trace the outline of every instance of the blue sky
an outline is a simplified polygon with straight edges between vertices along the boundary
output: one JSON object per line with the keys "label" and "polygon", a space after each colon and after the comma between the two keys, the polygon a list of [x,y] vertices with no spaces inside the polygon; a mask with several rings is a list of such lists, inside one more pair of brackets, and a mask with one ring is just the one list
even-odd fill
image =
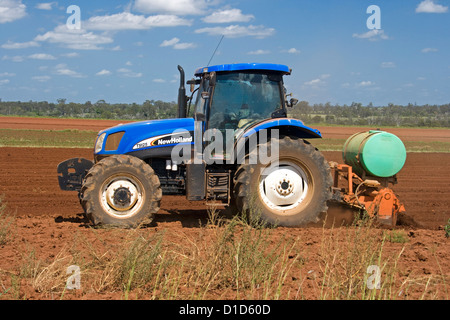
{"label": "blue sky", "polygon": [[[183,65],[187,78],[191,78],[196,68],[206,66],[223,34],[223,40],[210,64],[258,62],[287,64],[294,72],[285,79],[286,87],[296,98],[314,103],[350,104],[354,102],[377,105],[418,103],[416,104],[444,104],[450,102],[450,0],[332,0],[328,1],[298,0],[145,0],[123,1],[110,0],[76,1],[54,1],[0,0],[0,98],[4,101],[44,101],[55,102],[59,97],[76,102],[105,100],[111,103],[141,103],[148,100],[176,101],[178,85],[177,64]],[[76,11],[66,12],[71,5],[79,6],[80,20],[76,19]],[[380,15],[372,16],[376,11],[366,11],[372,4],[378,6]],[[379,22],[379,29],[369,29],[367,19],[371,22]],[[77,20],[81,29],[73,29]]]}

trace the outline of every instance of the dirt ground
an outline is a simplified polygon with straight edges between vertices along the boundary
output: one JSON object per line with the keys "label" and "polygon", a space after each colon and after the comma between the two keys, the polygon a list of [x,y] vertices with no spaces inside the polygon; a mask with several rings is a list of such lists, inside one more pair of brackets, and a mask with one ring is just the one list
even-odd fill
{"label": "dirt ground", "polygon": [[[2,147],[0,151],[0,195],[4,196],[8,212],[16,215],[15,239],[0,246],[0,271],[12,272],[18,268],[22,257],[30,248],[34,248],[37,256],[44,260],[53,258],[68,244],[73,241],[74,234],[82,233],[96,243],[98,236],[87,227],[75,192],[59,191],[56,170],[58,163],[69,158],[78,157],[92,158],[92,149],[28,148],[12,148]],[[424,277],[430,274],[440,275],[449,282],[450,268],[450,239],[446,238],[443,228],[450,216],[450,154],[424,153],[409,153],[404,168],[398,175],[398,184],[393,188],[406,208],[408,219],[397,228],[403,230],[408,238],[406,243],[391,243],[384,250],[397,252],[404,246],[399,268],[404,268],[408,274],[412,272],[419,277]],[[200,226],[205,225],[207,218],[206,208],[202,202],[190,202],[181,196],[164,196],[162,202],[161,209],[152,225],[148,227],[148,232],[155,233],[165,230],[174,235],[182,234],[193,239],[198,236]],[[12,118],[0,118],[0,128],[79,129],[98,130],[115,123],[111,121],[94,121]],[[278,228],[273,232],[280,237],[287,235],[300,237],[311,254],[320,250],[320,240],[324,233],[323,227],[319,224],[308,228]],[[449,139],[449,131],[400,130],[396,133],[403,139],[413,136],[428,139]],[[74,298],[91,299],[120,299],[124,296],[119,293],[112,294],[84,292],[82,296],[75,295]],[[361,130],[353,128],[346,131],[340,128],[318,128],[325,134],[338,134],[346,137],[350,134]],[[101,230],[104,241],[118,242],[122,241],[115,231]],[[43,297],[33,290],[24,288],[23,298],[38,299],[51,297]],[[342,162],[340,152],[323,152],[328,161]],[[448,284],[444,284],[440,298],[448,299]],[[295,287],[297,279],[293,277],[286,280],[286,287]],[[303,296],[308,299],[316,296],[305,291]],[[311,259],[309,269],[314,270],[316,261]],[[183,241],[182,237],[175,236],[173,241]],[[415,295],[409,298],[421,298]],[[2,290],[0,286],[0,300]],[[338,222],[340,217],[336,216]]]}

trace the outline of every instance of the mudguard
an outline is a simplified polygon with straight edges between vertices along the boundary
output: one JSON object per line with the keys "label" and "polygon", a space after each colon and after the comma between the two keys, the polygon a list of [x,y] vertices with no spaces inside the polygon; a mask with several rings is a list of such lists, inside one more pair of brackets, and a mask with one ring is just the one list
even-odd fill
{"label": "mudguard", "polygon": [[59,185],[61,190],[68,191],[80,191],[82,186],[83,180],[89,169],[93,166],[93,162],[89,160],[82,158],[74,158],[66,160],[60,163],[57,168]]}
{"label": "mudguard", "polygon": [[[322,138],[320,131],[309,127],[304,125],[302,121],[296,119],[288,118],[277,118],[275,119],[270,119],[259,123],[249,128],[240,134],[236,139],[236,145],[238,149],[240,146],[245,148],[248,141],[250,141],[252,136],[257,136],[259,132],[263,130],[267,130],[267,137],[270,137],[271,135],[269,131],[273,129],[278,129],[278,136],[292,136],[297,137],[301,139],[305,139]],[[237,154],[241,154],[242,150],[237,150]],[[244,143],[241,143],[242,139],[244,140]]]}
{"label": "mudguard", "polygon": [[300,138],[308,139],[315,138],[322,138],[320,131],[309,127],[304,125],[302,121],[296,119],[290,118],[278,118],[274,119],[271,119],[261,122],[245,131],[242,136],[246,138],[259,131],[265,129],[265,130],[276,129],[280,130],[280,134],[284,134],[288,132],[292,135],[296,136]]}

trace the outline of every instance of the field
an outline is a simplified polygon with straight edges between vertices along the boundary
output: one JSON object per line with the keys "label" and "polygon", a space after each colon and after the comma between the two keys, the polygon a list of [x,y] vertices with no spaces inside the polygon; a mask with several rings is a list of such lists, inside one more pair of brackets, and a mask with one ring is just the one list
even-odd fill
{"label": "field", "polygon": [[[91,142],[84,143],[102,129],[120,123],[116,121],[72,120],[0,117],[0,193],[3,197],[0,204],[0,299],[307,299],[450,299],[450,247],[445,228],[450,218],[450,129],[385,129],[400,136],[407,146],[408,155],[405,167],[398,175],[398,183],[394,188],[407,209],[407,215],[394,230],[363,224],[341,227],[343,221],[349,221],[349,213],[331,208],[327,220],[305,228],[287,228],[265,229],[251,228],[242,221],[208,209],[203,203],[189,202],[182,197],[174,196],[163,197],[161,210],[152,224],[136,230],[91,228],[83,216],[76,193],[59,191],[56,170],[57,164],[67,158],[78,157],[92,158]],[[320,127],[324,139],[322,151],[327,160],[341,162],[340,146],[347,137],[366,128]],[[68,266],[77,265],[80,270],[80,286],[72,290],[67,288]],[[372,290],[368,284],[371,274],[367,272],[369,266],[377,266],[381,272],[381,288]],[[53,143],[42,143],[49,148],[36,147],[39,141],[50,141],[53,134],[59,140]],[[84,148],[76,148],[78,142]]]}

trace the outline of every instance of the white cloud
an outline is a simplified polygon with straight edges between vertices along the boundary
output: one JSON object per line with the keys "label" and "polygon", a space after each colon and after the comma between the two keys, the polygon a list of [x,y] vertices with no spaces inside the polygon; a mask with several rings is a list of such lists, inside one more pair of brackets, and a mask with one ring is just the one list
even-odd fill
{"label": "white cloud", "polygon": [[26,58],[38,60],[57,60],[55,59],[57,58],[52,55],[44,53],[36,53],[38,54],[33,54],[26,57],[27,56],[18,56],[20,55],[14,56],[8,56],[6,55],[2,57],[2,60],[7,60],[15,62],[23,62]]}
{"label": "white cloud", "polygon": [[222,35],[231,38],[243,37],[248,36],[255,37],[261,39],[266,37],[271,36],[275,33],[275,29],[271,28],[266,28],[262,25],[256,26],[252,25],[246,26],[235,25],[231,25],[227,27],[211,27],[203,28],[195,30],[196,33],[206,33],[213,36]]}
{"label": "white cloud", "polygon": [[250,14],[246,15],[242,13],[240,9],[227,9],[225,10],[221,10],[214,12],[210,15],[203,18],[202,20],[207,23],[223,23],[244,22],[248,22],[253,19],[254,19],[254,16]]}
{"label": "white cloud", "polygon": [[131,72],[131,70],[126,68],[121,68],[117,70],[118,72],[122,73],[126,73]]}
{"label": "white cloud", "polygon": [[291,48],[289,49],[285,52],[292,54],[297,54],[301,53],[301,51],[295,48]]}
{"label": "white cloud", "polygon": [[58,3],[54,2],[51,2],[49,3],[39,3],[34,7],[41,10],[52,10],[52,6]]}
{"label": "white cloud", "polygon": [[0,85],[8,84],[10,81],[9,79],[2,79],[4,80],[0,80]]}
{"label": "white cloud", "polygon": [[45,42],[60,44],[67,48],[79,50],[96,50],[103,49],[100,45],[108,44],[113,42],[113,40],[110,36],[106,35],[99,35],[92,32],[88,32],[83,29],[78,30],[76,29],[68,29],[66,25],[61,25],[56,27],[53,31],[46,32],[45,34],[36,36],[34,41]]}
{"label": "white cloud", "polygon": [[162,42],[160,46],[163,47],[172,46],[179,42],[180,40],[181,39],[175,37],[169,40],[165,40]]}
{"label": "white cloud", "polygon": [[448,7],[439,4],[435,4],[433,0],[424,0],[418,5],[416,9],[416,13],[444,13],[448,11]]}
{"label": "white cloud", "polygon": [[159,79],[154,79],[153,82],[158,83],[164,83],[167,81],[163,79],[161,79],[157,78]]}
{"label": "white cloud", "polygon": [[61,56],[69,58],[73,58],[81,56],[80,55],[80,54],[76,52],[70,52],[72,53],[61,54]]}
{"label": "white cloud", "polygon": [[108,70],[104,69],[96,73],[96,76],[108,76],[112,74],[112,72]]}
{"label": "white cloud", "polygon": [[215,1],[205,0],[136,0],[134,6],[135,9],[141,12],[146,13],[166,13],[180,15],[195,15],[204,14],[210,5],[214,4]]}
{"label": "white cloud", "polygon": [[143,73],[135,73],[134,72],[130,73],[124,74],[124,76],[132,78],[139,78],[143,76]]}
{"label": "white cloud", "polygon": [[0,77],[12,77],[16,75],[15,73],[3,72],[4,73],[0,73]]}
{"label": "white cloud", "polygon": [[6,55],[2,57],[2,60],[7,60],[15,62],[22,62],[26,59],[22,56],[13,56],[11,57]]}
{"label": "white cloud", "polygon": [[371,40],[369,41],[386,40],[390,38],[384,33],[384,30],[383,30],[374,29],[362,34],[358,34],[354,33],[352,36],[353,38],[366,39]]}
{"label": "white cloud", "polygon": [[320,85],[323,85],[327,83],[323,80],[325,80],[331,77],[331,75],[329,74],[323,74],[319,76],[319,78],[311,80],[311,81],[304,82],[304,85],[310,86],[317,87]]}
{"label": "white cloud", "polygon": [[321,79],[313,79],[313,80],[306,82],[303,83],[306,85],[317,85],[321,83],[322,82]]}
{"label": "white cloud", "polygon": [[43,53],[39,53],[37,54],[33,54],[29,56],[27,57],[31,59],[44,60],[53,60],[57,59],[52,55]]}
{"label": "white cloud", "polygon": [[181,50],[188,49],[196,47],[197,46],[193,43],[180,43],[180,39],[176,37],[173,38],[169,40],[164,40],[160,45],[160,47],[173,47],[174,49]]}
{"label": "white cloud", "polygon": [[8,42],[2,45],[1,47],[4,49],[21,49],[40,46],[40,44],[34,41],[23,42],[21,43],[16,43],[9,41]]}
{"label": "white cloud", "polygon": [[125,68],[120,68],[116,71],[122,74],[123,76],[131,78],[139,78],[143,76],[143,73],[137,73],[132,71],[132,70]]}
{"label": "white cloud", "polygon": [[132,66],[133,65],[131,61],[127,61],[125,64],[125,65],[130,66]]}
{"label": "white cloud", "polygon": [[263,55],[268,54],[271,52],[267,50],[258,49],[260,50],[251,51],[246,54],[253,55]]}
{"label": "white cloud", "polygon": [[423,53],[436,52],[439,50],[435,48],[425,48],[420,51]]}
{"label": "white cloud", "polygon": [[381,65],[382,68],[395,68],[396,66],[394,62],[382,62]]}
{"label": "white cloud", "polygon": [[57,69],[56,72],[59,75],[64,75],[72,77],[81,77],[81,73],[80,75],[78,72],[68,69]]}
{"label": "white cloud", "polygon": [[137,15],[127,12],[103,16],[95,16],[90,18],[85,22],[83,23],[83,27],[89,30],[145,30],[154,27],[163,27],[186,26],[190,26],[193,22],[190,20],[186,20],[174,15],[158,15],[146,17],[142,15]]}
{"label": "white cloud", "polygon": [[0,0],[0,23],[3,23],[12,22],[16,20],[20,19],[26,16],[26,7],[23,3],[22,5],[22,0]]}
{"label": "white cloud", "polygon": [[58,64],[55,68],[55,73],[58,75],[71,76],[69,77],[80,78],[85,77],[85,76],[75,71],[68,68],[66,64]]}
{"label": "white cloud", "polygon": [[375,84],[371,81],[363,81],[359,83],[356,85],[359,87],[366,87],[374,85]]}
{"label": "white cloud", "polygon": [[177,50],[184,50],[188,49],[195,48],[197,45],[193,43],[178,43],[174,45],[173,48]]}
{"label": "white cloud", "polygon": [[32,79],[40,82],[46,82],[50,80],[52,78],[49,76],[36,76],[32,77]]}

